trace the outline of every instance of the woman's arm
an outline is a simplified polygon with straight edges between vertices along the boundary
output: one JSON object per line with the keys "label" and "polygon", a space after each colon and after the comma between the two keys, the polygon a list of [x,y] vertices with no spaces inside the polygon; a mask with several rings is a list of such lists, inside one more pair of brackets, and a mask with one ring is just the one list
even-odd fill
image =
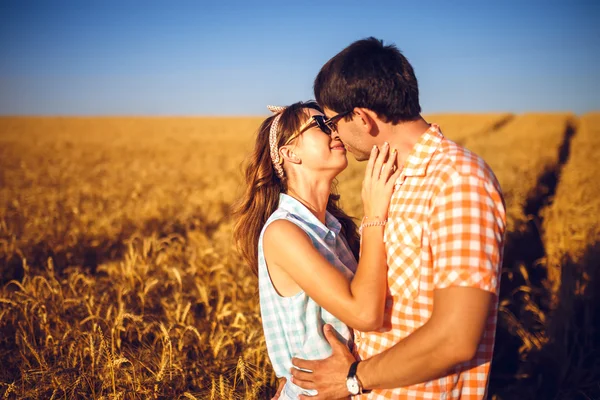
{"label": "woman's arm", "polygon": [[[307,234],[291,221],[279,220],[270,224],[264,232],[264,248],[270,271],[276,269],[286,274],[310,297],[317,303],[350,327],[363,331],[377,330],[383,323],[387,278],[386,254],[383,239],[384,226],[370,226],[363,229],[361,248],[361,256],[356,273],[352,281],[348,281],[344,274],[331,265],[315,248]],[[363,185],[363,201],[366,215],[385,219],[394,183],[400,172],[391,172],[396,158],[395,151],[389,156],[387,162],[383,161],[388,154],[385,146],[380,153],[373,152],[368,164]]]}
{"label": "woman's arm", "polygon": [[303,291],[317,303],[350,327],[363,331],[375,330],[382,325],[386,286],[386,270],[385,249],[383,243],[383,226],[366,228],[363,234],[362,255],[354,278],[351,282],[337,269],[330,264],[315,248],[311,240],[303,230],[292,222],[284,220],[276,220],[268,226],[264,235],[264,247],[270,270],[276,268],[283,270]]}

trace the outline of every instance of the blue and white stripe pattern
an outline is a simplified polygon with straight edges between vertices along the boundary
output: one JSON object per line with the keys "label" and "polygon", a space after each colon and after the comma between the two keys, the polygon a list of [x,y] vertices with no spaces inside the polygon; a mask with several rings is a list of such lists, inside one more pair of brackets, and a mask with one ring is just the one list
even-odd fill
{"label": "blue and white stripe pattern", "polygon": [[323,255],[332,266],[342,272],[351,281],[358,264],[347,243],[340,235],[341,226],[338,220],[330,214],[326,213],[326,226],[301,203],[289,195],[281,194],[278,208],[267,221],[259,237],[258,258],[259,291],[261,315],[268,353],[275,372],[278,377],[286,377],[287,381],[280,399],[297,399],[299,394],[315,395],[316,391],[306,391],[290,382],[291,358],[296,357],[304,359],[322,359],[331,355],[331,349],[322,332],[323,326],[328,323],[333,326],[340,339],[349,344],[352,336],[351,331],[346,325],[320,306],[302,291],[291,297],[283,297],[278,294],[270,279],[263,250],[263,236],[266,227],[275,220],[284,219],[296,224],[307,233],[316,249]]}

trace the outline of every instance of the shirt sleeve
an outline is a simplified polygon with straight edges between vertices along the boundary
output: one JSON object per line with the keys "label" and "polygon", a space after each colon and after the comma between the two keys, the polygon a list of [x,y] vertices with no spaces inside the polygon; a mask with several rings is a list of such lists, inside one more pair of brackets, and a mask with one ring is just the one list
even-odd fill
{"label": "shirt sleeve", "polygon": [[473,287],[498,294],[503,251],[506,220],[503,198],[498,188],[478,177],[457,175],[453,178],[434,199],[433,210],[430,219],[430,238],[433,269],[434,288],[438,289],[454,286]]}

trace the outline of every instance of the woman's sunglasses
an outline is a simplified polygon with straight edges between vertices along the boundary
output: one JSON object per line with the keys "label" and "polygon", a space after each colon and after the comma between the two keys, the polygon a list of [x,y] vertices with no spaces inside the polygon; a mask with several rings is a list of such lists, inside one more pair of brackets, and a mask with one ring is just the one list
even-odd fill
{"label": "woman's sunglasses", "polygon": [[337,122],[342,118],[351,113],[353,111],[346,112],[340,113],[328,119],[326,119],[324,115],[316,115],[312,116],[310,122],[305,127],[300,130],[300,134],[301,133],[315,126],[319,127],[322,131],[328,135],[330,135],[334,132],[337,132]]}
{"label": "woman's sunglasses", "polygon": [[323,115],[313,115],[300,129],[297,134],[293,135],[288,139],[284,145],[290,143],[294,139],[309,129],[314,127],[318,127],[321,131],[330,136],[333,132],[337,132],[337,122],[342,118],[353,112],[351,111],[340,113],[328,119]]}

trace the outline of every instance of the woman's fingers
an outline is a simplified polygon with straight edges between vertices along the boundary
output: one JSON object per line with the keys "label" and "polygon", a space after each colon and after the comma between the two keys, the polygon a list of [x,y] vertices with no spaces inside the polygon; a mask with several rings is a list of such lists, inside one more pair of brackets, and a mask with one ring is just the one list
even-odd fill
{"label": "woman's fingers", "polygon": [[373,174],[373,170],[375,162],[376,159],[379,152],[379,150],[376,145],[374,145],[371,151],[369,159],[366,167],[365,174],[365,181],[371,178]]}
{"label": "woman's fingers", "polygon": [[382,168],[383,166],[389,151],[389,145],[386,141],[381,148],[378,155],[374,165],[373,167],[372,178],[376,180],[377,179],[379,179],[382,174]]}
{"label": "woman's fingers", "polygon": [[395,170],[389,178],[387,182],[386,181],[386,185],[389,185],[389,190],[392,191],[393,191],[394,186],[399,177],[401,173],[402,172],[400,168],[396,168]]}
{"label": "woman's fingers", "polygon": [[389,178],[390,178],[394,171],[393,167],[396,162],[397,154],[397,150],[393,149],[390,153],[387,159],[387,160],[383,166],[381,178],[385,181],[387,182]]}
{"label": "woman's fingers", "polygon": [[394,188],[394,184],[401,172],[394,166],[397,162],[397,152],[394,148],[392,152],[389,145],[386,141],[379,150],[373,149],[371,153],[365,174],[362,190],[363,207],[366,216],[384,218],[386,218],[388,210],[391,194]]}

